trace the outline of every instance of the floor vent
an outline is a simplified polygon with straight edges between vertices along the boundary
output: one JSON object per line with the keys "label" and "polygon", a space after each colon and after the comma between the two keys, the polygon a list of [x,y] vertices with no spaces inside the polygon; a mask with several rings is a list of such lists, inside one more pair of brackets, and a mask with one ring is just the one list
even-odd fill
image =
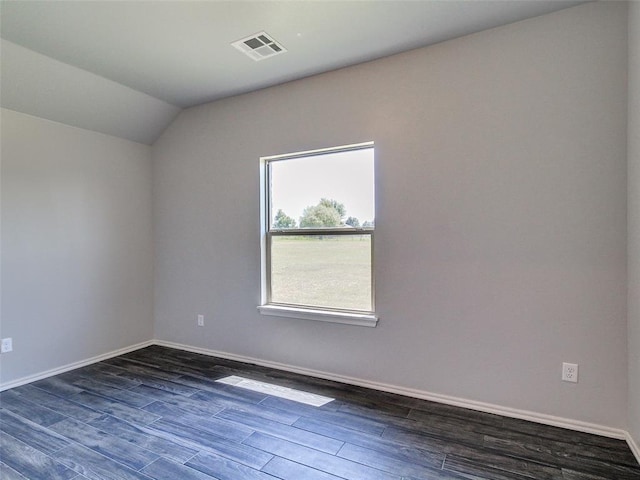
{"label": "floor vent", "polygon": [[323,396],[311,393],[293,389],[264,382],[249,379],[237,376],[229,376],[215,381],[221,383],[250,390],[257,392],[282,398],[313,406],[319,407],[334,400],[333,398]]}
{"label": "floor vent", "polygon": [[268,58],[284,53],[287,51],[284,47],[265,32],[260,32],[232,43],[231,45],[247,55],[255,61],[259,61]]}

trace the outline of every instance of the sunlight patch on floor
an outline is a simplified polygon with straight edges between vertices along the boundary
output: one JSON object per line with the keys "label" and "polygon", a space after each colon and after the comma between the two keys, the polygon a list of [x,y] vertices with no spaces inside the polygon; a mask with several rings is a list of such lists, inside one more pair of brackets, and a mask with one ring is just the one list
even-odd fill
{"label": "sunlight patch on floor", "polygon": [[264,382],[248,379],[238,376],[229,376],[215,381],[269,395],[287,399],[312,406],[320,407],[334,400],[333,398],[328,397],[280,386]]}

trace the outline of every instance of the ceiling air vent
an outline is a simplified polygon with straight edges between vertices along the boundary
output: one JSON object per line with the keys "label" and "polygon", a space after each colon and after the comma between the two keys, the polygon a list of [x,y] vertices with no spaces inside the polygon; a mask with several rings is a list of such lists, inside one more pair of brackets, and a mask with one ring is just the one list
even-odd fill
{"label": "ceiling air vent", "polygon": [[287,51],[284,47],[264,32],[260,32],[232,43],[233,46],[254,60],[257,61],[283,53]]}

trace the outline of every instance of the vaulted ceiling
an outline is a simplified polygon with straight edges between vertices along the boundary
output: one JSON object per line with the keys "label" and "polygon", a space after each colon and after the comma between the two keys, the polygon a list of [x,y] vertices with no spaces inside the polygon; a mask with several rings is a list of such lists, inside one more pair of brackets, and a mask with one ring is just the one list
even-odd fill
{"label": "vaulted ceiling", "polygon": [[[0,5],[2,48],[2,82],[0,98],[3,107],[144,143],[151,144],[181,110],[188,107],[424,46],[572,6],[583,2],[558,0],[474,1],[443,0],[439,1],[307,1],[2,1]],[[232,46],[233,42],[259,32],[266,32],[284,47],[287,52],[255,62]]]}

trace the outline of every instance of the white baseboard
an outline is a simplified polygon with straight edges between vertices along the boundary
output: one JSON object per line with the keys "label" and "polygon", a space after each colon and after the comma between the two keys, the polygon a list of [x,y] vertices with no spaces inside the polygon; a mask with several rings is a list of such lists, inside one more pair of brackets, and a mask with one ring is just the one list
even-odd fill
{"label": "white baseboard", "polygon": [[152,341],[146,341],[103,354],[84,360],[59,367],[43,372],[0,384],[0,392],[5,390],[23,385],[79,368],[130,352],[152,345],[156,342]]}
{"label": "white baseboard", "polygon": [[162,346],[228,359],[286,371],[367,388],[436,402],[509,417],[521,419],[552,426],[619,439],[627,440],[631,438],[625,430],[534,412],[512,408],[419,390],[386,384],[309,369],[233,354],[164,341],[157,340],[155,344]]}
{"label": "white baseboard", "polygon": [[633,438],[630,433],[626,432],[626,438],[625,438],[632,452],[636,458],[639,463],[640,463],[640,447]]}

